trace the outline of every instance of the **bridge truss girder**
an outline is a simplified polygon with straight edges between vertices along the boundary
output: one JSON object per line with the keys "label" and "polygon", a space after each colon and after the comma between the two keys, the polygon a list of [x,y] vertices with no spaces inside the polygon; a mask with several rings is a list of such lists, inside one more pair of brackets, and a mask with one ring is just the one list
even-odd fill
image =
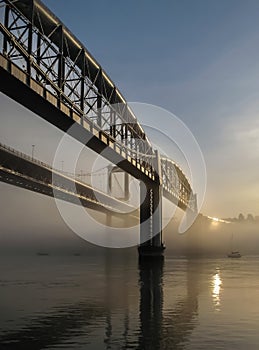
{"label": "bridge truss girder", "polygon": [[[75,121],[103,141],[102,134],[106,143],[98,146],[101,151],[104,147],[111,148],[117,152],[119,148],[120,162],[130,162],[136,169],[129,171],[133,175],[142,172],[141,176],[137,175],[136,177],[148,180],[156,187],[158,182],[163,186],[163,194],[184,209],[187,207],[194,208],[193,194],[190,184],[178,166],[168,159],[161,159],[161,170],[157,165],[157,159],[154,151],[144,131],[118,89],[101,67],[86,49],[63,24],[59,19],[46,8],[40,0],[0,0],[0,13],[1,17],[0,30],[0,41],[2,45],[0,49],[0,68],[5,70],[4,76],[10,75],[24,84],[24,92],[29,93],[28,88],[32,89],[38,96],[37,101],[44,99],[52,104],[52,108],[60,120],[62,113],[70,118],[72,123],[64,121],[61,128],[61,122],[53,123],[65,131],[64,124],[71,125]],[[1,86],[2,91],[10,90],[12,79],[9,87]],[[121,167],[128,171],[129,165]],[[45,110],[50,111],[50,107],[46,105]]]}
{"label": "bridge truss girder", "polygon": [[85,48],[57,18],[50,18],[48,11],[40,1],[32,0],[15,1],[9,0],[1,0],[0,4],[4,25],[0,27],[3,38],[3,46],[2,51],[3,55],[12,61],[26,73],[28,85],[32,79],[36,81],[57,98],[58,107],[63,106],[78,114],[82,125],[85,119],[89,119],[112,138],[129,148],[136,153],[149,155],[153,154],[152,148],[143,130],[121,94],[108,76]]}

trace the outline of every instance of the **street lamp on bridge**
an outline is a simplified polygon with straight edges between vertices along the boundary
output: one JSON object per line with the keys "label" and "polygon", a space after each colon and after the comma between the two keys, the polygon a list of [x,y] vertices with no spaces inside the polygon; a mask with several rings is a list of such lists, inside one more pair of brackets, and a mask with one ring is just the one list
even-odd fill
{"label": "street lamp on bridge", "polygon": [[33,143],[32,148],[32,159],[34,159],[34,157],[35,145]]}

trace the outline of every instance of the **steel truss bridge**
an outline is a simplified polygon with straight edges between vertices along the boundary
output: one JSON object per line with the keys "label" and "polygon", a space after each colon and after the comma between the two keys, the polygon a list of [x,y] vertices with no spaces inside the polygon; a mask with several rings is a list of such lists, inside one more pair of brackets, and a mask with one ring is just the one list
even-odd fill
{"label": "steel truss bridge", "polygon": [[[0,0],[0,91],[24,106],[61,130],[68,133],[77,140],[96,152],[104,154],[105,158],[127,173],[140,181],[140,204],[141,241],[146,241],[141,245],[155,251],[162,247],[161,210],[161,200],[163,196],[184,210],[189,210],[193,212],[197,210],[196,196],[193,192],[189,182],[182,170],[172,160],[160,155],[153,147],[141,125],[119,90],[100,65],[77,38],[69,30],[40,0]],[[25,169],[29,169],[23,156],[18,163],[18,156],[2,147],[0,151],[1,155],[1,181],[6,181],[7,175],[17,179],[14,160],[16,156],[16,164],[23,164],[18,171],[20,175],[27,176]],[[47,172],[46,167],[31,163],[33,169],[30,173],[31,181],[41,172]],[[81,190],[87,198],[82,200],[83,205],[90,206],[91,190],[81,183]],[[107,196],[102,194],[103,203],[92,201],[92,206],[98,210],[107,209]],[[72,195],[64,195],[64,190],[61,198],[73,202]],[[51,195],[51,191],[41,190],[39,185],[38,192]],[[14,180],[13,184],[23,186],[21,181]],[[69,187],[68,180],[61,182]],[[48,168],[48,178],[53,170]],[[3,166],[10,161],[9,167]],[[115,198],[112,205],[116,202]]]}

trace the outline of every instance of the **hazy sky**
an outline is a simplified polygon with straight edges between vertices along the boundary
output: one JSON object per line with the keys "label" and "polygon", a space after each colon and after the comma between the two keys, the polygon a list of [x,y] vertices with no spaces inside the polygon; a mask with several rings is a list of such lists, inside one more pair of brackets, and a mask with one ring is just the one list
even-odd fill
{"label": "hazy sky", "polygon": [[214,216],[236,215],[241,211],[245,213],[250,212],[259,214],[259,120],[258,116],[259,106],[259,2],[255,0],[242,1],[236,0],[199,0],[163,1],[133,0],[126,2],[117,0],[96,2],[81,0],[74,2],[67,2],[47,0],[45,2],[81,40],[100,63],[123,92],[128,101],[146,102],[160,106],[174,113],[184,121],[192,131],[200,144],[206,160],[208,175],[207,195],[203,211]]}
{"label": "hazy sky", "polygon": [[[205,0],[135,1],[103,0],[98,2],[81,0],[69,1],[43,0],[44,2],[84,44],[111,77],[128,101],[144,102],[160,106],[172,112],[184,121],[194,134],[203,152],[207,167],[208,179],[207,192],[202,212],[208,215],[224,217],[237,216],[240,212],[259,215],[259,164],[258,160],[259,144],[259,101],[259,0],[221,0],[217,1]],[[1,104],[5,100],[2,95]]]}

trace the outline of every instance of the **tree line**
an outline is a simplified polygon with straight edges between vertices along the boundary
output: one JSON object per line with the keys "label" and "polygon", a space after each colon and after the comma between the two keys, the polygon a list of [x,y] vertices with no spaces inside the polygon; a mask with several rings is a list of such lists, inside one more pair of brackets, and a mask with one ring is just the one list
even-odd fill
{"label": "tree line", "polygon": [[247,223],[259,223],[259,216],[253,216],[253,215],[249,213],[246,217],[243,213],[241,213],[237,216],[239,217],[229,218],[224,218],[224,220],[232,222]]}

